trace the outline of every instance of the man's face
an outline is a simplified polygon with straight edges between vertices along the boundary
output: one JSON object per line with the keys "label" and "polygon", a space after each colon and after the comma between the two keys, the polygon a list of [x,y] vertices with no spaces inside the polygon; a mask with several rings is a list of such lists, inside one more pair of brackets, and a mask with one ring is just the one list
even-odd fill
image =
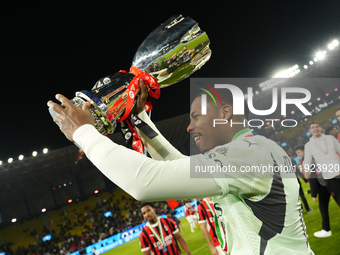
{"label": "man's face", "polygon": [[314,136],[320,136],[322,133],[321,134],[322,130],[322,129],[319,124],[315,123],[313,124],[311,124],[309,130],[312,134]]}
{"label": "man's face", "polygon": [[336,118],[338,119],[339,122],[340,120],[340,110],[338,110],[337,112],[336,110],[335,116],[336,114]]}
{"label": "man's face", "polygon": [[219,108],[213,106],[209,103],[207,103],[207,114],[202,116],[201,111],[201,97],[197,97],[194,101],[191,106],[191,111],[190,115],[191,119],[190,125],[188,126],[187,130],[191,135],[201,153],[203,153],[214,148],[219,145],[227,144],[226,137],[226,128],[230,125],[224,124],[218,124],[213,127],[214,119],[224,119],[222,110],[219,110]]}
{"label": "man's face", "polygon": [[147,205],[141,208],[141,212],[145,220],[151,223],[152,224],[156,223],[157,221],[157,217],[155,213],[153,208],[151,206]]}
{"label": "man's face", "polygon": [[299,158],[302,159],[304,155],[304,151],[302,150],[296,150],[296,153]]}
{"label": "man's face", "polygon": [[328,133],[333,136],[337,139],[337,137],[340,131],[338,129],[334,128]]}

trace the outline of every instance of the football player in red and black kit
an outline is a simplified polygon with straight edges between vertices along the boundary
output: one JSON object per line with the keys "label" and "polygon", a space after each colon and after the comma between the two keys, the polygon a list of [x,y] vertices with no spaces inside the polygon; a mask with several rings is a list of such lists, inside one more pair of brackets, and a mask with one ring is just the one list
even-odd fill
{"label": "football player in red and black kit", "polygon": [[168,218],[158,218],[151,203],[143,203],[141,206],[141,211],[144,218],[147,222],[142,231],[140,237],[141,250],[143,253],[143,255],[151,255],[150,251],[155,255],[180,255],[179,247],[176,245],[175,238],[176,238],[182,248],[187,254],[191,255],[189,248],[186,241],[180,233],[174,221]]}
{"label": "football player in red and black kit", "polygon": [[212,199],[211,197],[207,198],[204,198],[198,206],[199,223],[204,237],[207,242],[212,254],[215,255],[222,255],[226,253],[227,251],[227,245],[226,245],[222,248],[219,241],[218,237],[216,233],[214,218],[215,212],[213,204]]}
{"label": "football player in red and black kit", "polygon": [[185,206],[184,213],[185,211],[185,216],[189,223],[190,224],[191,232],[195,232],[194,229],[197,222],[197,218],[195,214],[195,210],[194,206],[187,202]]}

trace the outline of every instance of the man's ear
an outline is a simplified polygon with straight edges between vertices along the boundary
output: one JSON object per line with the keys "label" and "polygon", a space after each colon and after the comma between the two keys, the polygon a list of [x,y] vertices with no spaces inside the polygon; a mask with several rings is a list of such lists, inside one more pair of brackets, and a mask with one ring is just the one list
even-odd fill
{"label": "man's ear", "polygon": [[223,118],[229,120],[232,116],[233,115],[232,112],[232,106],[231,106],[227,104],[225,105],[223,105],[221,109],[222,110]]}

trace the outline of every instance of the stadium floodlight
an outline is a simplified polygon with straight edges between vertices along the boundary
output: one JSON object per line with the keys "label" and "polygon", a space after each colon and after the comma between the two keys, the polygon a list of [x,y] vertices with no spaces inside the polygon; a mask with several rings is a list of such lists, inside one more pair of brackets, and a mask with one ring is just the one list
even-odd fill
{"label": "stadium floodlight", "polygon": [[41,212],[45,213],[43,212],[46,212],[46,208],[42,208],[41,211]]}
{"label": "stadium floodlight", "polygon": [[336,47],[332,44],[334,43],[330,43],[329,45],[328,43],[328,49],[332,50]]}
{"label": "stadium floodlight", "polygon": [[259,93],[259,91],[255,91],[255,94],[258,95]]}
{"label": "stadium floodlight", "polygon": [[0,165],[2,165],[2,161],[0,159]]}
{"label": "stadium floodlight", "polygon": [[298,66],[299,65],[295,65],[285,70],[280,71],[275,74],[270,80],[260,83],[259,85],[263,92],[264,90],[270,89],[284,82],[289,78],[294,76],[301,71],[300,70]]}
{"label": "stadium floodlight", "polygon": [[291,76],[288,76],[292,73],[295,73],[295,70],[298,70],[298,65],[294,65],[294,66],[285,70],[280,71],[275,74],[272,78],[288,78]]}
{"label": "stadium floodlight", "polygon": [[316,57],[319,61],[320,60],[324,59],[325,55],[325,50],[324,52],[320,51],[316,53]]}
{"label": "stadium floodlight", "polygon": [[319,60],[316,58],[314,58],[314,62],[317,62]]}
{"label": "stadium floodlight", "polygon": [[339,41],[336,39],[332,41],[333,46],[335,47],[339,45]]}
{"label": "stadium floodlight", "polygon": [[8,163],[12,163],[13,162],[13,158],[9,158],[8,161]]}
{"label": "stadium floodlight", "polygon": [[24,158],[23,154],[22,156],[21,154],[18,158],[19,160],[23,160]]}
{"label": "stadium floodlight", "polygon": [[33,151],[32,154],[33,157],[37,156],[37,151]]}
{"label": "stadium floodlight", "polygon": [[309,64],[312,65],[313,65],[313,61],[309,61]]}
{"label": "stadium floodlight", "polygon": [[18,219],[14,218],[10,221],[13,223],[17,221],[17,220]]}
{"label": "stadium floodlight", "polygon": [[44,148],[43,151],[44,154],[47,154],[48,150],[47,148]]}
{"label": "stadium floodlight", "polygon": [[307,69],[309,67],[306,65],[304,65],[304,68]]}

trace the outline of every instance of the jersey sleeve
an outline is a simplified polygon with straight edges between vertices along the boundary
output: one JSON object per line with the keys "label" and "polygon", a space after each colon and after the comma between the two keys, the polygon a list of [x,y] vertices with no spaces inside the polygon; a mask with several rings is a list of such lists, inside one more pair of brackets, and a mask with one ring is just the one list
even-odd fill
{"label": "jersey sleeve", "polygon": [[[77,129],[73,136],[74,141],[81,147],[90,161],[109,179],[136,199],[140,201],[157,201],[172,200],[191,199],[201,197],[221,195],[221,189],[214,179],[195,178],[191,178],[190,173],[190,168],[191,160],[189,156],[174,160],[160,161],[149,158],[135,151],[126,148],[115,143],[107,137],[102,135],[91,125],[84,125]],[[172,185],[176,182],[176,186]]]}
{"label": "jersey sleeve", "polygon": [[139,130],[137,130],[143,142],[152,158],[158,160],[171,160],[178,159],[186,157],[186,156],[182,154],[165,139],[150,119],[145,111],[142,111],[138,116],[138,117],[151,127],[158,135],[155,137],[151,139],[146,136]]}
{"label": "jersey sleeve", "polygon": [[146,251],[150,249],[149,244],[149,242],[145,235],[146,234],[142,231],[140,235],[140,242],[141,250],[142,252]]}

